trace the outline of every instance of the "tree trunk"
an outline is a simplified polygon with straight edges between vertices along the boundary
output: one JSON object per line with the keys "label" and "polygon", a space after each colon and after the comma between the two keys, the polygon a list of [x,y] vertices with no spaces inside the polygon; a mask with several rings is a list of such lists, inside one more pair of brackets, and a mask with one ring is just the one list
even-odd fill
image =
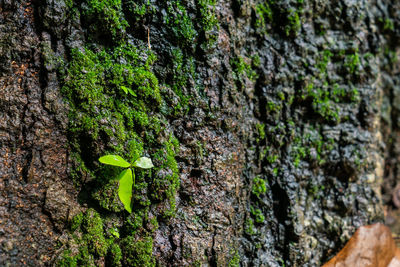
{"label": "tree trunk", "polygon": [[[0,177],[1,199],[0,234],[1,248],[0,265],[9,266],[200,266],[319,266],[334,255],[361,225],[383,220],[383,203],[388,203],[399,172],[399,91],[398,59],[400,16],[400,1],[234,0],[176,0],[172,1],[122,0],[52,0],[40,1],[0,0]],[[97,158],[109,154],[116,154],[131,162],[142,156],[151,158],[155,167],[149,170],[134,169],[135,181],[131,203],[132,213],[126,211],[118,196],[118,175],[122,169],[101,164]]]}

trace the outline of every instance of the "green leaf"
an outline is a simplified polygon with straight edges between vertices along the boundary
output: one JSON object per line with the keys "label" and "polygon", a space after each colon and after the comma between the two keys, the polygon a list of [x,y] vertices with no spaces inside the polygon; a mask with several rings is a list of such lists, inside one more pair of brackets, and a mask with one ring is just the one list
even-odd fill
{"label": "green leaf", "polygon": [[142,157],[138,159],[133,163],[134,168],[135,167],[139,167],[144,169],[148,169],[154,167],[154,166],[150,158],[144,157]]}
{"label": "green leaf", "polygon": [[125,87],[126,86],[121,86],[121,88],[127,95],[128,93],[129,88]]}
{"label": "green leaf", "polygon": [[104,164],[110,165],[117,166],[125,168],[130,167],[130,163],[129,163],[126,161],[121,157],[117,155],[107,155],[99,158],[99,161]]}
{"label": "green leaf", "polygon": [[136,97],[137,97],[136,93],[130,88],[127,88],[129,93],[133,96]]}
{"label": "green leaf", "polygon": [[118,228],[111,228],[110,230],[111,234],[117,238],[120,238],[120,235],[118,231]]}
{"label": "green leaf", "polygon": [[126,210],[130,213],[132,212],[131,208],[132,188],[133,184],[132,175],[132,171],[131,169],[127,169],[123,171],[122,171],[118,179],[119,179],[119,183],[118,194],[119,198],[123,204]]}

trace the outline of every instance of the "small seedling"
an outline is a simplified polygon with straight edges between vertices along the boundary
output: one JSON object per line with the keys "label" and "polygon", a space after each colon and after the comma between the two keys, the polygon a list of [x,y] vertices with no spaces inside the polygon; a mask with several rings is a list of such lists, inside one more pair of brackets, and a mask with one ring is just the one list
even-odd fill
{"label": "small seedling", "polygon": [[138,159],[132,163],[127,162],[126,160],[121,157],[117,155],[107,155],[99,158],[99,161],[104,164],[109,165],[125,168],[119,175],[117,179],[119,182],[118,195],[126,210],[130,213],[132,212],[131,207],[132,187],[135,183],[135,174],[133,170],[135,167],[138,168],[149,169],[154,167],[150,158],[142,157]]}
{"label": "small seedling", "polygon": [[124,94],[128,94],[128,93],[135,97],[137,96],[135,92],[130,88],[129,87],[121,86],[121,89],[126,93]]}

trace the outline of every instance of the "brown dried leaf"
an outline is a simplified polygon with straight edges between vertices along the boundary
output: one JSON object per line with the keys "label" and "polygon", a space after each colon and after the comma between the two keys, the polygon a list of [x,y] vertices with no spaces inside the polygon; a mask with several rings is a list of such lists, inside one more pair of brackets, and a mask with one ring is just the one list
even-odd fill
{"label": "brown dried leaf", "polygon": [[333,258],[322,267],[341,267],[350,266],[377,267],[400,267],[400,253],[396,247],[395,242],[391,234],[390,229],[381,223],[360,227],[355,233],[342,250]]}

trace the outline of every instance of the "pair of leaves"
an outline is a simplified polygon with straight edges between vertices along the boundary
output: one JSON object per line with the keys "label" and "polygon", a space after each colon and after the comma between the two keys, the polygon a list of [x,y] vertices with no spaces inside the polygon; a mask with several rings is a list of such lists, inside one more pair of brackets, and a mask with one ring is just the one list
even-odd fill
{"label": "pair of leaves", "polygon": [[104,164],[115,166],[126,168],[131,167],[137,167],[145,169],[148,169],[154,167],[150,158],[144,157],[142,157],[138,159],[132,164],[131,164],[121,157],[117,155],[107,155],[102,157],[101,158],[100,156],[99,161]]}
{"label": "pair of leaves", "polygon": [[154,167],[150,158],[144,157],[139,158],[132,164],[131,164],[118,155],[107,155],[100,158],[99,157],[99,161],[104,164],[126,168],[128,169],[123,170],[117,178],[119,182],[118,195],[126,210],[130,213],[132,212],[131,207],[132,189],[134,182],[135,175],[133,171],[132,172],[132,167],[137,167],[147,169]]}
{"label": "pair of leaves", "polygon": [[131,95],[135,97],[137,96],[135,92],[130,88],[129,87],[121,86],[121,88],[126,94],[130,93]]}

